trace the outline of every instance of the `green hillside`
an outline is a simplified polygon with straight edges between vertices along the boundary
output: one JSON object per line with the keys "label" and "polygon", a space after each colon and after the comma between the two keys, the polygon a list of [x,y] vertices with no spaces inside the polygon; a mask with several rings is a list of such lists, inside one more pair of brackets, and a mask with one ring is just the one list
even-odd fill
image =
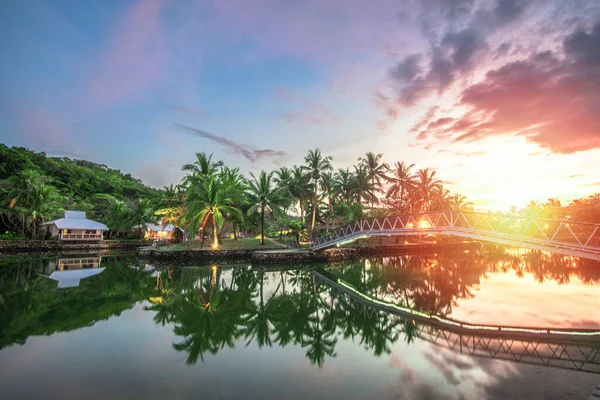
{"label": "green hillside", "polygon": [[[0,226],[2,233],[6,230],[15,230],[13,224],[6,220],[11,210],[10,194],[20,191],[42,190],[37,195],[55,198],[56,205],[43,217],[47,220],[58,216],[66,209],[86,211],[89,217],[108,223],[106,213],[114,201],[107,201],[106,197],[132,205],[140,199],[154,199],[160,196],[160,191],[144,185],[142,181],[130,175],[103,165],[83,160],[75,160],[64,157],[48,157],[44,152],[37,152],[21,147],[9,147],[0,143],[0,203],[2,208]],[[109,195],[102,199],[97,195]],[[25,182],[29,179],[36,182]],[[29,198],[35,197],[28,193]],[[43,188],[50,189],[44,192]]]}

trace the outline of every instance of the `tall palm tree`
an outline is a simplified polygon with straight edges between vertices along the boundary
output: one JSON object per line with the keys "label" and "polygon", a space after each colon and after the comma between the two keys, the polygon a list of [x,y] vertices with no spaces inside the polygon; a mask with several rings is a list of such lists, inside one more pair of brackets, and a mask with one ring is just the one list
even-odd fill
{"label": "tall palm tree", "polygon": [[471,202],[466,201],[466,196],[462,195],[458,193],[453,194],[455,195],[450,196],[449,201],[449,205],[452,210],[461,211],[467,211],[472,210],[473,206],[473,203]]}
{"label": "tall palm tree", "polygon": [[345,204],[350,204],[351,200],[352,182],[354,178],[354,176],[347,167],[346,169],[339,169],[335,175],[334,190],[338,198],[342,197],[341,198]]}
{"label": "tall palm tree", "polygon": [[195,153],[196,159],[197,160],[190,164],[186,164],[182,167],[182,171],[188,172],[183,179],[184,184],[187,185],[197,182],[199,180],[203,180],[216,175],[220,169],[224,165],[222,161],[212,161],[213,154],[207,155],[203,152]]}
{"label": "tall palm tree", "polygon": [[354,202],[361,203],[363,200],[368,203],[373,201],[373,196],[374,196],[372,188],[371,180],[368,175],[368,172],[364,166],[360,165],[356,166],[355,164],[354,169],[353,178],[350,191],[352,197]]}
{"label": "tall palm tree", "polygon": [[399,200],[401,207],[400,212],[405,213],[406,196],[415,184],[415,178],[411,171],[415,164],[408,165],[403,162],[396,162],[391,171],[391,175],[387,178],[391,185],[386,194],[386,198],[395,198]]}
{"label": "tall palm tree", "polygon": [[440,184],[434,188],[433,193],[433,198],[431,204],[430,211],[440,211],[447,210],[450,206],[450,191],[445,188]]}
{"label": "tall palm tree", "polygon": [[295,166],[292,170],[292,176],[288,184],[288,190],[293,198],[298,201],[298,210],[302,222],[305,223],[305,217],[304,212],[303,205],[306,200],[310,195],[310,184],[311,176],[307,173],[306,173],[302,167]]}
{"label": "tall palm tree", "polygon": [[367,152],[364,157],[359,157],[358,162],[366,169],[368,178],[371,180],[371,208],[374,209],[374,203],[378,201],[377,193],[381,191],[381,182],[386,179],[386,174],[389,169],[389,165],[382,160],[384,154],[380,153],[376,154],[372,152]]}
{"label": "tall palm tree", "polygon": [[[232,200],[230,205],[236,209],[240,210],[240,209],[246,202],[247,179],[240,173],[239,168],[234,168],[224,167],[220,174],[220,178],[224,185]],[[237,223],[243,223],[243,215],[241,212],[232,214],[226,211],[225,216],[230,222],[231,220],[234,240],[237,240]]]}
{"label": "tall palm tree", "polygon": [[20,225],[21,236],[25,236],[25,232],[29,225],[31,218],[29,209],[33,198],[43,183],[43,176],[36,170],[31,169],[22,171],[18,174],[12,176],[6,181],[2,183],[8,190],[6,194],[7,202],[3,206],[4,210],[9,217],[14,216],[14,221],[12,221],[14,226]]}
{"label": "tall palm tree", "polygon": [[154,213],[154,207],[152,203],[149,199],[143,198],[139,198],[134,201],[131,208],[131,217],[132,221],[139,230],[140,239],[142,239],[144,234],[145,229],[148,223],[152,223],[156,221],[156,217]]}
{"label": "tall palm tree", "polygon": [[314,237],[314,229],[316,218],[317,204],[317,200],[319,188],[319,183],[323,178],[324,174],[331,171],[332,167],[331,163],[332,159],[330,156],[324,157],[318,148],[314,150],[310,150],[305,158],[306,165],[303,167],[309,174],[313,184],[312,193],[312,204],[313,208],[312,212],[311,231],[311,237]]}
{"label": "tall palm tree", "polygon": [[418,206],[419,205],[421,212],[426,212],[431,204],[436,188],[442,184],[441,180],[435,178],[436,171],[430,171],[428,168],[418,170],[416,177],[415,188],[415,193]]}
{"label": "tall palm tree", "polygon": [[189,228],[190,232],[200,231],[201,244],[203,245],[204,239],[204,233],[208,224],[212,223],[213,239],[213,248],[218,248],[218,228],[223,224],[223,213],[229,213],[241,218],[239,209],[233,206],[234,200],[225,184],[219,179],[215,177],[211,177],[196,185],[190,186],[187,193],[187,210],[183,216],[183,220],[189,223]]}
{"label": "tall palm tree", "polygon": [[261,171],[258,178],[254,174],[250,173],[252,178],[248,184],[248,202],[253,205],[248,212],[252,213],[260,209],[261,245],[264,245],[264,220],[265,212],[269,212],[272,215],[277,212],[286,205],[285,188],[276,186],[273,180],[273,172],[269,172]]}
{"label": "tall palm tree", "polygon": [[333,214],[333,206],[335,202],[335,195],[336,193],[335,188],[336,182],[334,177],[331,172],[325,172],[322,177],[322,184],[327,200],[328,210],[330,215]]}

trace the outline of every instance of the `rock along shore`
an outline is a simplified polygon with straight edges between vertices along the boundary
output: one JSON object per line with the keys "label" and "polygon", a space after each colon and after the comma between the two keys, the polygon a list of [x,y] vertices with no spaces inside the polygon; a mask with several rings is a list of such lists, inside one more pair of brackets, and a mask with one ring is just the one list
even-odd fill
{"label": "rock along shore", "polygon": [[99,242],[91,243],[80,242],[76,243],[67,243],[50,240],[30,240],[14,241],[0,240],[0,258],[5,257],[25,255],[35,255],[37,256],[50,254],[54,255],[59,254],[80,254],[97,253],[134,252],[141,246],[145,246],[149,243],[142,241],[115,241],[107,240]]}
{"label": "rock along shore", "polygon": [[321,251],[299,250],[263,250],[259,249],[249,250],[179,250],[173,251],[156,249],[151,247],[142,247],[137,250],[138,256],[154,260],[171,261],[220,262],[248,261],[254,264],[296,263],[330,261],[339,261],[357,259],[365,257],[381,256],[393,256],[410,254],[431,253],[449,251],[461,251],[473,249],[480,249],[483,245],[479,242],[462,242],[449,244],[416,244],[393,246],[351,247],[333,248]]}

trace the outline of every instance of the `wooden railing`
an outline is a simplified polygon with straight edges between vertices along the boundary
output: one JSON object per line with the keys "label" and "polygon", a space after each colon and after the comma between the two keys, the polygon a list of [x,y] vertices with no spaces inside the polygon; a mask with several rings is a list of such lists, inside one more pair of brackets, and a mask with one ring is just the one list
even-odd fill
{"label": "wooden railing", "polygon": [[102,234],[62,234],[60,237],[61,240],[102,240]]}

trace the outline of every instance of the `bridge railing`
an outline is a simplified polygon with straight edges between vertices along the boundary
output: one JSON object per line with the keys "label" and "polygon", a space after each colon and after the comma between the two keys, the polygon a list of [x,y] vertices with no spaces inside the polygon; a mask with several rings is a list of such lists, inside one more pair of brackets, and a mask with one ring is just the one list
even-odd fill
{"label": "bridge railing", "polygon": [[330,231],[318,236],[313,243],[313,247],[320,246],[329,242],[336,242],[343,239],[370,232],[413,230],[423,233],[450,230],[457,232],[466,232],[481,233],[491,236],[543,243],[561,244],[582,249],[600,249],[600,224],[554,220],[474,212],[454,211],[441,211],[437,212],[370,218],[357,221]]}

